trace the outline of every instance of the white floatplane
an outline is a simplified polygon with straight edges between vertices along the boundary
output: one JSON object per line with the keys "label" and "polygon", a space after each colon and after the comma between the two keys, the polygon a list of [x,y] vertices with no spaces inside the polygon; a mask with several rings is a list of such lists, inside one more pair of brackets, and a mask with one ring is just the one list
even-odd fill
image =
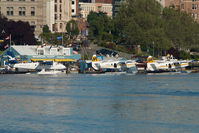
{"label": "white floatplane", "polygon": [[112,72],[124,72],[135,73],[137,72],[136,61],[134,60],[116,60],[118,59],[114,60],[113,59],[111,60],[102,60],[100,61],[95,54],[94,56],[93,54],[92,61],[92,65],[93,69],[97,71]]}
{"label": "white floatplane", "polygon": [[172,58],[174,57],[170,58],[164,58],[161,60],[155,60],[151,57],[153,56],[149,56],[147,59],[147,66],[146,70],[149,72],[159,72],[178,71],[176,70],[184,68],[188,66],[190,65],[188,64],[192,61],[188,60],[179,60]]}

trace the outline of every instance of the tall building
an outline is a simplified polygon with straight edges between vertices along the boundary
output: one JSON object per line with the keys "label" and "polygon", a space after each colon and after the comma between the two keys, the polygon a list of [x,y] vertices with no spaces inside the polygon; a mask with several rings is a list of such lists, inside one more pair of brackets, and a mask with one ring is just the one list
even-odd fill
{"label": "tall building", "polygon": [[185,11],[189,14],[198,22],[199,22],[199,10],[198,5],[199,7],[199,1],[197,0],[165,0],[165,5],[166,7],[170,7],[183,11]]}
{"label": "tall building", "polygon": [[54,0],[54,16],[55,22],[53,26],[53,30],[51,31],[56,32],[64,32],[66,31],[65,26],[66,28],[66,24],[72,17],[72,1],[75,1],[73,0]]}
{"label": "tall building", "polygon": [[54,8],[54,1],[52,0],[11,0],[1,0],[0,3],[0,12],[9,19],[11,19],[15,21],[19,21],[19,20],[27,22],[31,25],[31,27],[35,34],[35,36],[39,36],[40,32],[41,33],[43,25],[47,25],[46,24],[52,29],[52,24],[54,24],[54,18],[53,14]]}
{"label": "tall building", "polygon": [[42,29],[44,25],[48,25],[50,30],[53,32],[65,32],[65,26],[67,22],[71,19],[71,12],[72,12],[71,8],[72,0],[0,0],[0,13],[7,17],[9,19],[11,19],[15,21],[19,21],[20,20],[25,22],[29,22],[33,31],[34,31],[36,37],[37,37],[42,33]]}

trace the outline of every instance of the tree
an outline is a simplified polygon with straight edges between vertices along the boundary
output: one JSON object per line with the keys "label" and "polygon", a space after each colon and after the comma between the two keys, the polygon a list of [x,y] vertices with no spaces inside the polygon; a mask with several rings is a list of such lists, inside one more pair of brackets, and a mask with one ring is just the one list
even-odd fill
{"label": "tree", "polygon": [[196,22],[195,22],[193,18],[185,12],[180,12],[179,10],[175,10],[171,8],[166,8],[163,10],[163,14],[162,17],[166,23],[165,24],[165,28],[164,26],[165,32],[166,34],[171,41],[173,43],[174,47],[179,49],[182,48],[186,48],[198,45],[199,43],[199,38],[198,40],[199,34],[199,24]]}
{"label": "tree", "polygon": [[[3,34],[0,34],[0,38],[4,40],[7,36],[11,35],[12,44],[14,43],[16,45],[22,45],[26,44],[30,45],[34,45],[36,44],[36,40],[34,36],[33,30],[31,30],[31,28],[28,22],[17,21],[9,20],[5,17],[1,15],[0,16],[0,32]],[[9,40],[6,40],[1,44],[0,49],[2,50],[6,49],[3,47],[9,43]],[[3,33],[1,32],[4,31]]]}
{"label": "tree", "polygon": [[[89,39],[93,40],[97,40],[102,41],[100,40],[110,41],[110,40],[112,37],[111,32],[112,32],[113,26],[111,18],[108,17],[105,13],[101,12],[98,13],[91,11],[88,16],[87,19],[89,26]],[[110,37],[111,37],[111,38],[108,39],[108,38],[104,36],[106,35]]]}
{"label": "tree", "polygon": [[48,25],[44,25],[42,31],[44,32],[42,33],[47,33],[51,32],[49,29]]}
{"label": "tree", "polygon": [[168,50],[172,47],[180,49],[193,47],[197,47],[199,43],[199,25],[190,15],[185,12],[180,12],[179,10],[175,10],[171,8],[164,8],[155,0],[126,0],[121,7],[120,10],[116,16],[113,21],[114,23],[114,29],[112,33],[115,40],[119,42],[123,41],[128,46],[137,45],[141,45],[142,48],[153,48],[160,52],[159,53],[161,56],[162,51]]}
{"label": "tree", "polygon": [[66,29],[69,35],[74,36],[78,36],[79,34],[79,30],[78,25],[76,21],[72,19],[72,20],[69,21],[66,26]]}

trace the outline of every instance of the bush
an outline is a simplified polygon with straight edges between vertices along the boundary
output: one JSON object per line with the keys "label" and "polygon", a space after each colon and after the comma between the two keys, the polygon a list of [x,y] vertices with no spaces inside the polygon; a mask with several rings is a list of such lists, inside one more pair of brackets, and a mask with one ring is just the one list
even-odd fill
{"label": "bush", "polygon": [[180,51],[179,54],[179,59],[190,59],[191,57],[192,56],[188,53],[184,51]]}
{"label": "bush", "polygon": [[111,49],[115,49],[116,46],[115,43],[111,42],[107,42],[106,45],[106,47]]}

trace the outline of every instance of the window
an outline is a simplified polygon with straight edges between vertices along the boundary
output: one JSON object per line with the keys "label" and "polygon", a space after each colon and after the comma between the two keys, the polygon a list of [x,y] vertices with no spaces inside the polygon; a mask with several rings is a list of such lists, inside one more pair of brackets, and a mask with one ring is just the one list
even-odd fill
{"label": "window", "polygon": [[31,0],[31,2],[34,2],[36,0]]}
{"label": "window", "polygon": [[57,14],[53,14],[56,15],[54,17],[56,21],[57,19]]}
{"label": "window", "polygon": [[74,9],[72,9],[72,13],[74,13]]}
{"label": "window", "polygon": [[100,12],[102,7],[100,6],[98,6],[98,12]]}
{"label": "window", "polygon": [[9,1],[14,1],[12,0],[6,0]]}
{"label": "window", "polygon": [[197,19],[198,17],[198,15],[196,13],[194,16],[194,19]]}
{"label": "window", "polygon": [[55,3],[57,3],[57,0],[55,0]]}
{"label": "window", "polygon": [[24,0],[18,0],[21,1],[26,1]]}
{"label": "window", "polygon": [[34,20],[33,22],[32,20],[30,26],[31,24],[31,29],[34,33],[36,27],[35,24]]}
{"label": "window", "polygon": [[62,18],[62,14],[59,15],[60,21]]}
{"label": "window", "polygon": [[60,3],[60,12],[62,12],[62,5]]}
{"label": "window", "polygon": [[57,55],[57,48],[51,48],[50,51],[50,55]]}
{"label": "window", "polygon": [[54,11],[57,12],[57,5],[55,3]]}
{"label": "window", "polygon": [[71,54],[71,49],[69,48],[63,48],[63,55],[65,55],[70,56]]}
{"label": "window", "polygon": [[60,0],[60,3],[62,3],[62,0]]}
{"label": "window", "polygon": [[19,16],[25,16],[26,15],[26,11],[25,13],[26,9],[25,7],[19,7]]}
{"label": "window", "polygon": [[76,2],[72,1],[72,5],[76,4],[74,3]]}
{"label": "window", "polygon": [[61,22],[60,24],[60,29],[64,28],[63,27],[63,24]]}
{"label": "window", "polygon": [[14,7],[7,7],[7,16],[13,16],[14,15],[13,8]]}
{"label": "window", "polygon": [[37,55],[44,55],[44,49],[42,48],[38,49],[37,50]]}
{"label": "window", "polygon": [[192,5],[192,9],[196,8],[195,7],[193,3]]}
{"label": "window", "polygon": [[31,7],[31,16],[35,16],[35,7]]}

